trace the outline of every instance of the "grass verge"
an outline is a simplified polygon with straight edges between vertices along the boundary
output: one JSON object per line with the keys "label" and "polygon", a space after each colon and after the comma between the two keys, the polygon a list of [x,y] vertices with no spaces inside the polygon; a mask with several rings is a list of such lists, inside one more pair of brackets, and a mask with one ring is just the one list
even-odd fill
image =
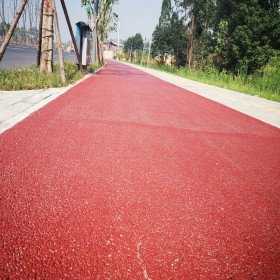
{"label": "grass verge", "polygon": [[172,67],[164,65],[154,65],[149,67],[157,70],[167,72],[181,77],[216,86],[228,89],[247,94],[261,97],[273,101],[280,102],[280,57],[275,57],[270,59],[269,63],[264,67],[262,72],[256,72],[255,74],[247,76],[242,73],[234,79],[232,74],[225,71],[219,72],[215,67],[210,67],[203,71],[199,69],[194,70],[183,67],[179,69]]}
{"label": "grass verge", "polygon": [[102,67],[105,63],[98,64],[94,63],[92,63],[88,66],[88,70],[90,73],[94,73],[95,72]]}
{"label": "grass verge", "polygon": [[[78,69],[77,65],[73,62],[65,62],[66,84],[63,84],[61,80],[59,66],[58,64],[54,64],[54,72],[44,75],[40,73],[40,69],[35,65],[20,69],[0,69],[0,90],[8,90],[6,91],[15,90],[21,90],[42,89],[62,87],[66,86],[75,82],[81,79],[84,75]],[[90,64],[88,68],[89,72],[93,73],[102,66],[95,64]]]}

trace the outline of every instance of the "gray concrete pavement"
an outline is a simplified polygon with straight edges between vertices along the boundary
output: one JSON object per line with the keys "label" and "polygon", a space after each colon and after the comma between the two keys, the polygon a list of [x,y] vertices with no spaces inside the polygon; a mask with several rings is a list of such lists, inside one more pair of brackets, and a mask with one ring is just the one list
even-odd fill
{"label": "gray concrete pavement", "polygon": [[[251,96],[209,85],[204,84],[179,77],[166,73],[137,66],[133,66],[157,77],[207,98],[246,114],[272,125],[280,128],[280,103],[271,101],[255,96]],[[64,88],[42,90],[20,91],[0,91],[0,133],[1,133],[10,128],[31,114],[70,89],[75,85],[71,85]],[[90,76],[88,74],[83,80]]]}

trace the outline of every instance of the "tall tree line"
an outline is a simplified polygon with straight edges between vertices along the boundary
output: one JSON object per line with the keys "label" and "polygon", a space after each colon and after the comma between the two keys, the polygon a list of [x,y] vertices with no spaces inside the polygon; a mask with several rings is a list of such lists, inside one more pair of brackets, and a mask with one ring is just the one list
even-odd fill
{"label": "tall tree line", "polygon": [[[40,14],[40,10],[41,0],[28,0],[21,16],[20,21],[13,34],[12,41],[14,42],[35,45],[38,39],[38,29]],[[0,38],[4,38],[10,27],[12,20],[15,18],[18,8],[22,1],[16,0],[0,0]]]}
{"label": "tall tree line", "polygon": [[160,55],[162,64],[164,61],[164,56],[170,52],[174,55],[177,66],[186,66],[190,68],[200,67],[204,69],[210,64],[214,64],[220,71],[225,70],[237,73],[242,69],[248,74],[260,69],[268,62],[270,57],[280,52],[280,0],[241,0],[237,1],[231,0],[163,0],[162,5],[161,13],[158,24],[154,30],[152,50],[154,55]]}

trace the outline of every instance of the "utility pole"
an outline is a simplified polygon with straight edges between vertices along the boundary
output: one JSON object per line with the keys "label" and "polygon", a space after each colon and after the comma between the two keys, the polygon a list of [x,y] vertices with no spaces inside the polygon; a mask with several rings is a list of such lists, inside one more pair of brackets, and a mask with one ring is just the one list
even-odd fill
{"label": "utility pole", "polygon": [[151,45],[152,41],[153,40],[149,39],[149,50],[147,62],[147,67],[149,67],[149,63],[151,50]]}
{"label": "utility pole", "polygon": [[143,47],[141,61],[141,67],[143,63],[144,50],[145,48],[146,38],[145,36]]}
{"label": "utility pole", "polygon": [[118,23],[118,53],[119,53],[120,39],[120,20]]}

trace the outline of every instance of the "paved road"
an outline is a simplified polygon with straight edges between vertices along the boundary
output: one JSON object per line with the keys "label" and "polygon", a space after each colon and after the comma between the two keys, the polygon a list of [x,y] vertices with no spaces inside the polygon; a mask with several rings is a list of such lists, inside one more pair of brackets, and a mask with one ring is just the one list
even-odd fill
{"label": "paved road", "polygon": [[[12,68],[16,67],[17,68],[27,66],[32,64],[36,64],[36,48],[27,46],[22,46],[18,45],[10,44],[7,49],[3,58],[0,64],[0,68]],[[75,60],[75,56],[74,54],[65,52],[64,57],[66,61],[73,61]],[[56,49],[54,52],[54,61],[57,62],[58,60],[58,55]]]}
{"label": "paved road", "polygon": [[280,130],[262,122],[122,64],[110,62],[96,75],[75,87],[0,136],[0,167],[1,173],[0,278],[23,279],[225,279],[277,279],[280,274],[279,262],[280,232],[279,220],[280,176]]}

